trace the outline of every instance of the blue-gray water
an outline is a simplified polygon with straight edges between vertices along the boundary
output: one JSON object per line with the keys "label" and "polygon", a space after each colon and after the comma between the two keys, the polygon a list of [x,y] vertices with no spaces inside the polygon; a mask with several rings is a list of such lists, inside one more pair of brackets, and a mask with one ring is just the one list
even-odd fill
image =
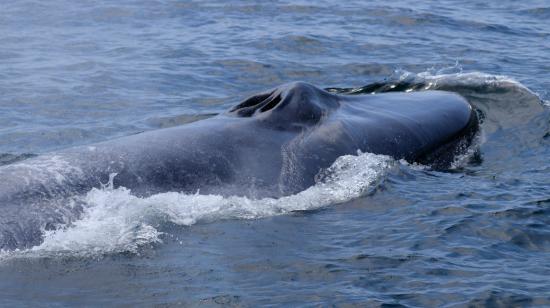
{"label": "blue-gray water", "polygon": [[[451,172],[437,172],[395,161],[383,170],[373,170],[371,156],[349,157],[333,199],[300,193],[285,200],[230,200],[215,196],[172,194],[140,199],[123,190],[89,192],[89,213],[80,223],[45,237],[44,245],[32,250],[0,254],[0,306],[129,305],[220,305],[253,306],[260,304],[312,305],[325,304],[432,306],[549,306],[550,302],[550,120],[550,3],[546,1],[318,1],[313,4],[305,1],[240,2],[236,1],[20,1],[0,3],[0,165],[49,151],[189,122],[222,111],[255,92],[297,79],[346,92],[415,91],[427,88],[450,90],[462,94],[485,115],[477,153],[464,158]],[[377,179],[367,184],[353,176],[366,170]],[[241,211],[227,213],[223,208],[227,203]],[[383,85],[356,89],[377,82]],[[161,214],[150,214],[157,205]]]}

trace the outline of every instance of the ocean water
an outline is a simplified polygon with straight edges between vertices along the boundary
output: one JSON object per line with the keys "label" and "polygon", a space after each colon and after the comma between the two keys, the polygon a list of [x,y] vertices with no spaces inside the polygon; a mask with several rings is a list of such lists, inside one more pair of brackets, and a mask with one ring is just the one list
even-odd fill
{"label": "ocean water", "polygon": [[125,188],[97,187],[81,197],[86,206],[81,219],[58,230],[44,231],[44,242],[27,250],[0,252],[0,306],[249,306],[268,305],[425,307],[430,306],[550,306],[550,3],[546,1],[319,1],[314,3],[303,1],[23,1],[0,3],[0,165],[7,165],[50,151],[192,122],[224,111],[253,93],[291,81],[303,80],[345,95],[363,95],[392,91],[451,90],[464,96],[483,116],[481,131],[469,154],[459,157],[451,169],[443,172],[369,153],[340,157],[331,168],[328,179],[299,193],[278,199],[256,199],[170,192],[139,199]]}

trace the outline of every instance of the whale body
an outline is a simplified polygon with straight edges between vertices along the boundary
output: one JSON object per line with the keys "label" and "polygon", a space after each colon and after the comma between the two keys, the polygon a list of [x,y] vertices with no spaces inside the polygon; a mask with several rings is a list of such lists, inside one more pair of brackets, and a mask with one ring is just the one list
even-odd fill
{"label": "whale body", "polygon": [[214,117],[180,126],[141,133],[90,145],[66,149],[0,167],[0,249],[25,248],[40,244],[44,230],[54,229],[77,219],[82,210],[74,198],[111,180],[113,187],[125,187],[131,189],[133,194],[144,196],[170,191],[227,195],[242,195],[254,198],[286,196],[301,191],[315,184],[316,175],[342,155],[355,154],[359,151],[386,155],[439,168],[446,168],[470,143],[478,128],[478,120],[470,104],[458,94],[440,91],[367,95],[336,95],[302,82],[294,82],[253,96],[227,111]]}

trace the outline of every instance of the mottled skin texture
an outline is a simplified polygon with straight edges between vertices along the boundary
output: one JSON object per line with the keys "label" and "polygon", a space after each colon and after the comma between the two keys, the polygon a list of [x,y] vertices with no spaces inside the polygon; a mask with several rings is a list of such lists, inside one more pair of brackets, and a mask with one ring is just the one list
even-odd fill
{"label": "mottled skin texture", "polygon": [[34,246],[41,242],[41,229],[55,228],[59,224],[76,219],[81,211],[78,204],[70,206],[68,200],[108,181],[110,174],[116,173],[113,183],[115,187],[123,186],[142,196],[169,191],[195,192],[256,197],[277,197],[298,192],[314,184],[315,177],[321,169],[329,167],[339,156],[355,153],[359,150],[432,165],[437,168],[446,167],[464,144],[469,144],[477,127],[477,121],[469,104],[460,96],[446,92],[434,91],[353,96],[344,96],[331,94],[312,85],[299,82],[285,85],[249,98],[229,111],[215,117],[176,127],[143,133],[95,144],[68,149],[0,167],[0,212],[0,249]]}

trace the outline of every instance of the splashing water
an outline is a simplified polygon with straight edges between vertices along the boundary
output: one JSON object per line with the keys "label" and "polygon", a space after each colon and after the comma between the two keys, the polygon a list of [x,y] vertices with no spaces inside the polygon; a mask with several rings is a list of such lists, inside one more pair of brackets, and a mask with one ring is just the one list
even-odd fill
{"label": "splashing water", "polygon": [[82,197],[85,209],[81,219],[62,229],[45,232],[43,244],[27,250],[4,253],[4,258],[17,257],[39,257],[55,255],[84,256],[95,256],[104,254],[125,252],[138,253],[140,247],[147,244],[161,243],[163,233],[158,228],[165,224],[170,223],[182,226],[189,226],[197,223],[228,219],[254,219],[284,214],[294,211],[311,210],[345,202],[358,197],[369,191],[395,163],[389,156],[358,152],[358,156],[348,155],[338,158],[332,166],[322,172],[315,185],[297,194],[280,198],[251,199],[244,197],[224,197],[217,195],[186,194],[175,192],[162,193],[144,198],[136,197],[129,189],[122,187],[113,190],[112,181],[115,175],[111,175],[109,182],[100,189],[95,188]]}

